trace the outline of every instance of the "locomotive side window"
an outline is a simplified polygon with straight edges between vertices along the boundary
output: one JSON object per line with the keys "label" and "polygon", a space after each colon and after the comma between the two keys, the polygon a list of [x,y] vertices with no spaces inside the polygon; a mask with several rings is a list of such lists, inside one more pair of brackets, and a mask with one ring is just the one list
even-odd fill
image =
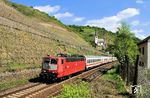
{"label": "locomotive side window", "polygon": [[42,65],[43,69],[50,70],[56,70],[57,68],[57,61],[59,60],[55,59],[45,58]]}
{"label": "locomotive side window", "polygon": [[61,64],[64,64],[64,60],[61,60]]}
{"label": "locomotive side window", "polygon": [[57,63],[58,59],[51,59],[51,61],[49,65],[49,70],[57,70]]}

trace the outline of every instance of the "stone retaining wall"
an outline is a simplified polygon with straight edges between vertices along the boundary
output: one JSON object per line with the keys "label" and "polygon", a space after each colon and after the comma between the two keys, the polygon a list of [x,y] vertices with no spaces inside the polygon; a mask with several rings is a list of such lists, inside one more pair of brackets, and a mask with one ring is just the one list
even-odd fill
{"label": "stone retaining wall", "polygon": [[29,77],[34,77],[38,75],[39,75],[39,74],[41,70],[40,68],[35,68],[37,69],[26,69],[19,72],[11,72],[1,73],[0,76],[0,82],[5,82],[13,80],[22,79]]}

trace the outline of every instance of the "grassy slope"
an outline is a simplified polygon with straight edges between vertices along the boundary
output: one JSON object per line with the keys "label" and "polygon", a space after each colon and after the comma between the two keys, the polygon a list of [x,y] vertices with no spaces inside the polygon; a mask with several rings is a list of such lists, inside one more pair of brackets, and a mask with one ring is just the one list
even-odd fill
{"label": "grassy slope", "polygon": [[[12,14],[16,14],[16,17],[22,19],[20,18],[25,18],[25,21],[21,20],[18,22],[21,22],[27,25],[34,27],[35,24],[36,24],[40,27],[37,29],[43,29],[48,33],[52,33],[57,36],[61,38],[56,38],[59,39],[65,40],[65,42],[69,42],[68,40],[75,42],[70,44],[79,44],[79,46],[81,42],[82,43],[82,45],[88,46],[88,44],[82,39],[74,33],[71,32],[67,30],[66,26],[63,24],[58,20],[54,17],[52,16],[48,16],[48,14],[44,13],[32,8],[33,7],[29,7],[22,5],[13,3],[5,1],[6,3],[6,4],[20,12],[21,13],[9,13]],[[18,19],[12,19],[16,21]],[[76,37],[77,40],[76,41],[74,37]],[[78,39],[80,42],[80,43],[77,42]],[[30,23],[30,21],[33,22],[35,23],[31,23]],[[23,22],[28,21],[25,23]],[[20,15],[17,15],[18,14]],[[22,15],[24,16],[21,16]],[[61,34],[62,33],[64,34]],[[65,36],[62,36],[63,35]]]}
{"label": "grassy slope", "polygon": [[[46,55],[49,54],[54,55],[59,52],[69,53],[72,54],[76,53],[81,54],[100,54],[100,53],[90,46],[83,38],[78,36],[77,34],[72,31],[69,31],[66,26],[56,19],[44,13],[34,9],[33,8],[13,3],[0,1],[0,39],[0,55],[0,66],[5,66],[3,71],[2,67],[1,69],[1,73],[7,70],[11,71],[12,70],[19,70],[15,68],[17,68],[21,69],[33,67],[38,67],[41,63],[41,58]],[[23,67],[18,67],[21,66]]]}
{"label": "grassy slope", "polygon": [[15,4],[17,3],[10,2],[6,0],[4,0],[6,4],[9,4],[7,5],[11,6],[23,14],[27,16],[36,18],[45,22],[51,22],[64,26],[66,26],[60,22],[62,21],[60,21],[55,18],[56,17],[50,16],[46,13],[38,11],[39,10],[34,9],[31,7],[26,6],[19,4]]}

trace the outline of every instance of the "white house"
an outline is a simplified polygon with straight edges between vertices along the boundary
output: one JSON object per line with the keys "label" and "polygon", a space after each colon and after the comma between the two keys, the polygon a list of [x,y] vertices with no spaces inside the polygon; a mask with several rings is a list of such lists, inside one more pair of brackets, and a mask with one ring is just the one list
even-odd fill
{"label": "white house", "polygon": [[150,36],[148,36],[148,37],[138,43],[138,45],[140,53],[140,66],[144,66],[145,67],[150,68]]}
{"label": "white house", "polygon": [[105,48],[105,40],[103,39],[99,39],[97,34],[95,34],[95,42],[96,46],[100,46],[104,48]]}

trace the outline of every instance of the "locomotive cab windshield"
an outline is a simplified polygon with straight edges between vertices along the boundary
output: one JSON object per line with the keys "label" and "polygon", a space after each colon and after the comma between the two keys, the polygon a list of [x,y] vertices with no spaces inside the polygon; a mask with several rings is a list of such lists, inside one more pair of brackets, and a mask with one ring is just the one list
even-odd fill
{"label": "locomotive cab windshield", "polygon": [[58,59],[52,58],[45,58],[42,64],[43,69],[50,70],[57,70],[57,65]]}

